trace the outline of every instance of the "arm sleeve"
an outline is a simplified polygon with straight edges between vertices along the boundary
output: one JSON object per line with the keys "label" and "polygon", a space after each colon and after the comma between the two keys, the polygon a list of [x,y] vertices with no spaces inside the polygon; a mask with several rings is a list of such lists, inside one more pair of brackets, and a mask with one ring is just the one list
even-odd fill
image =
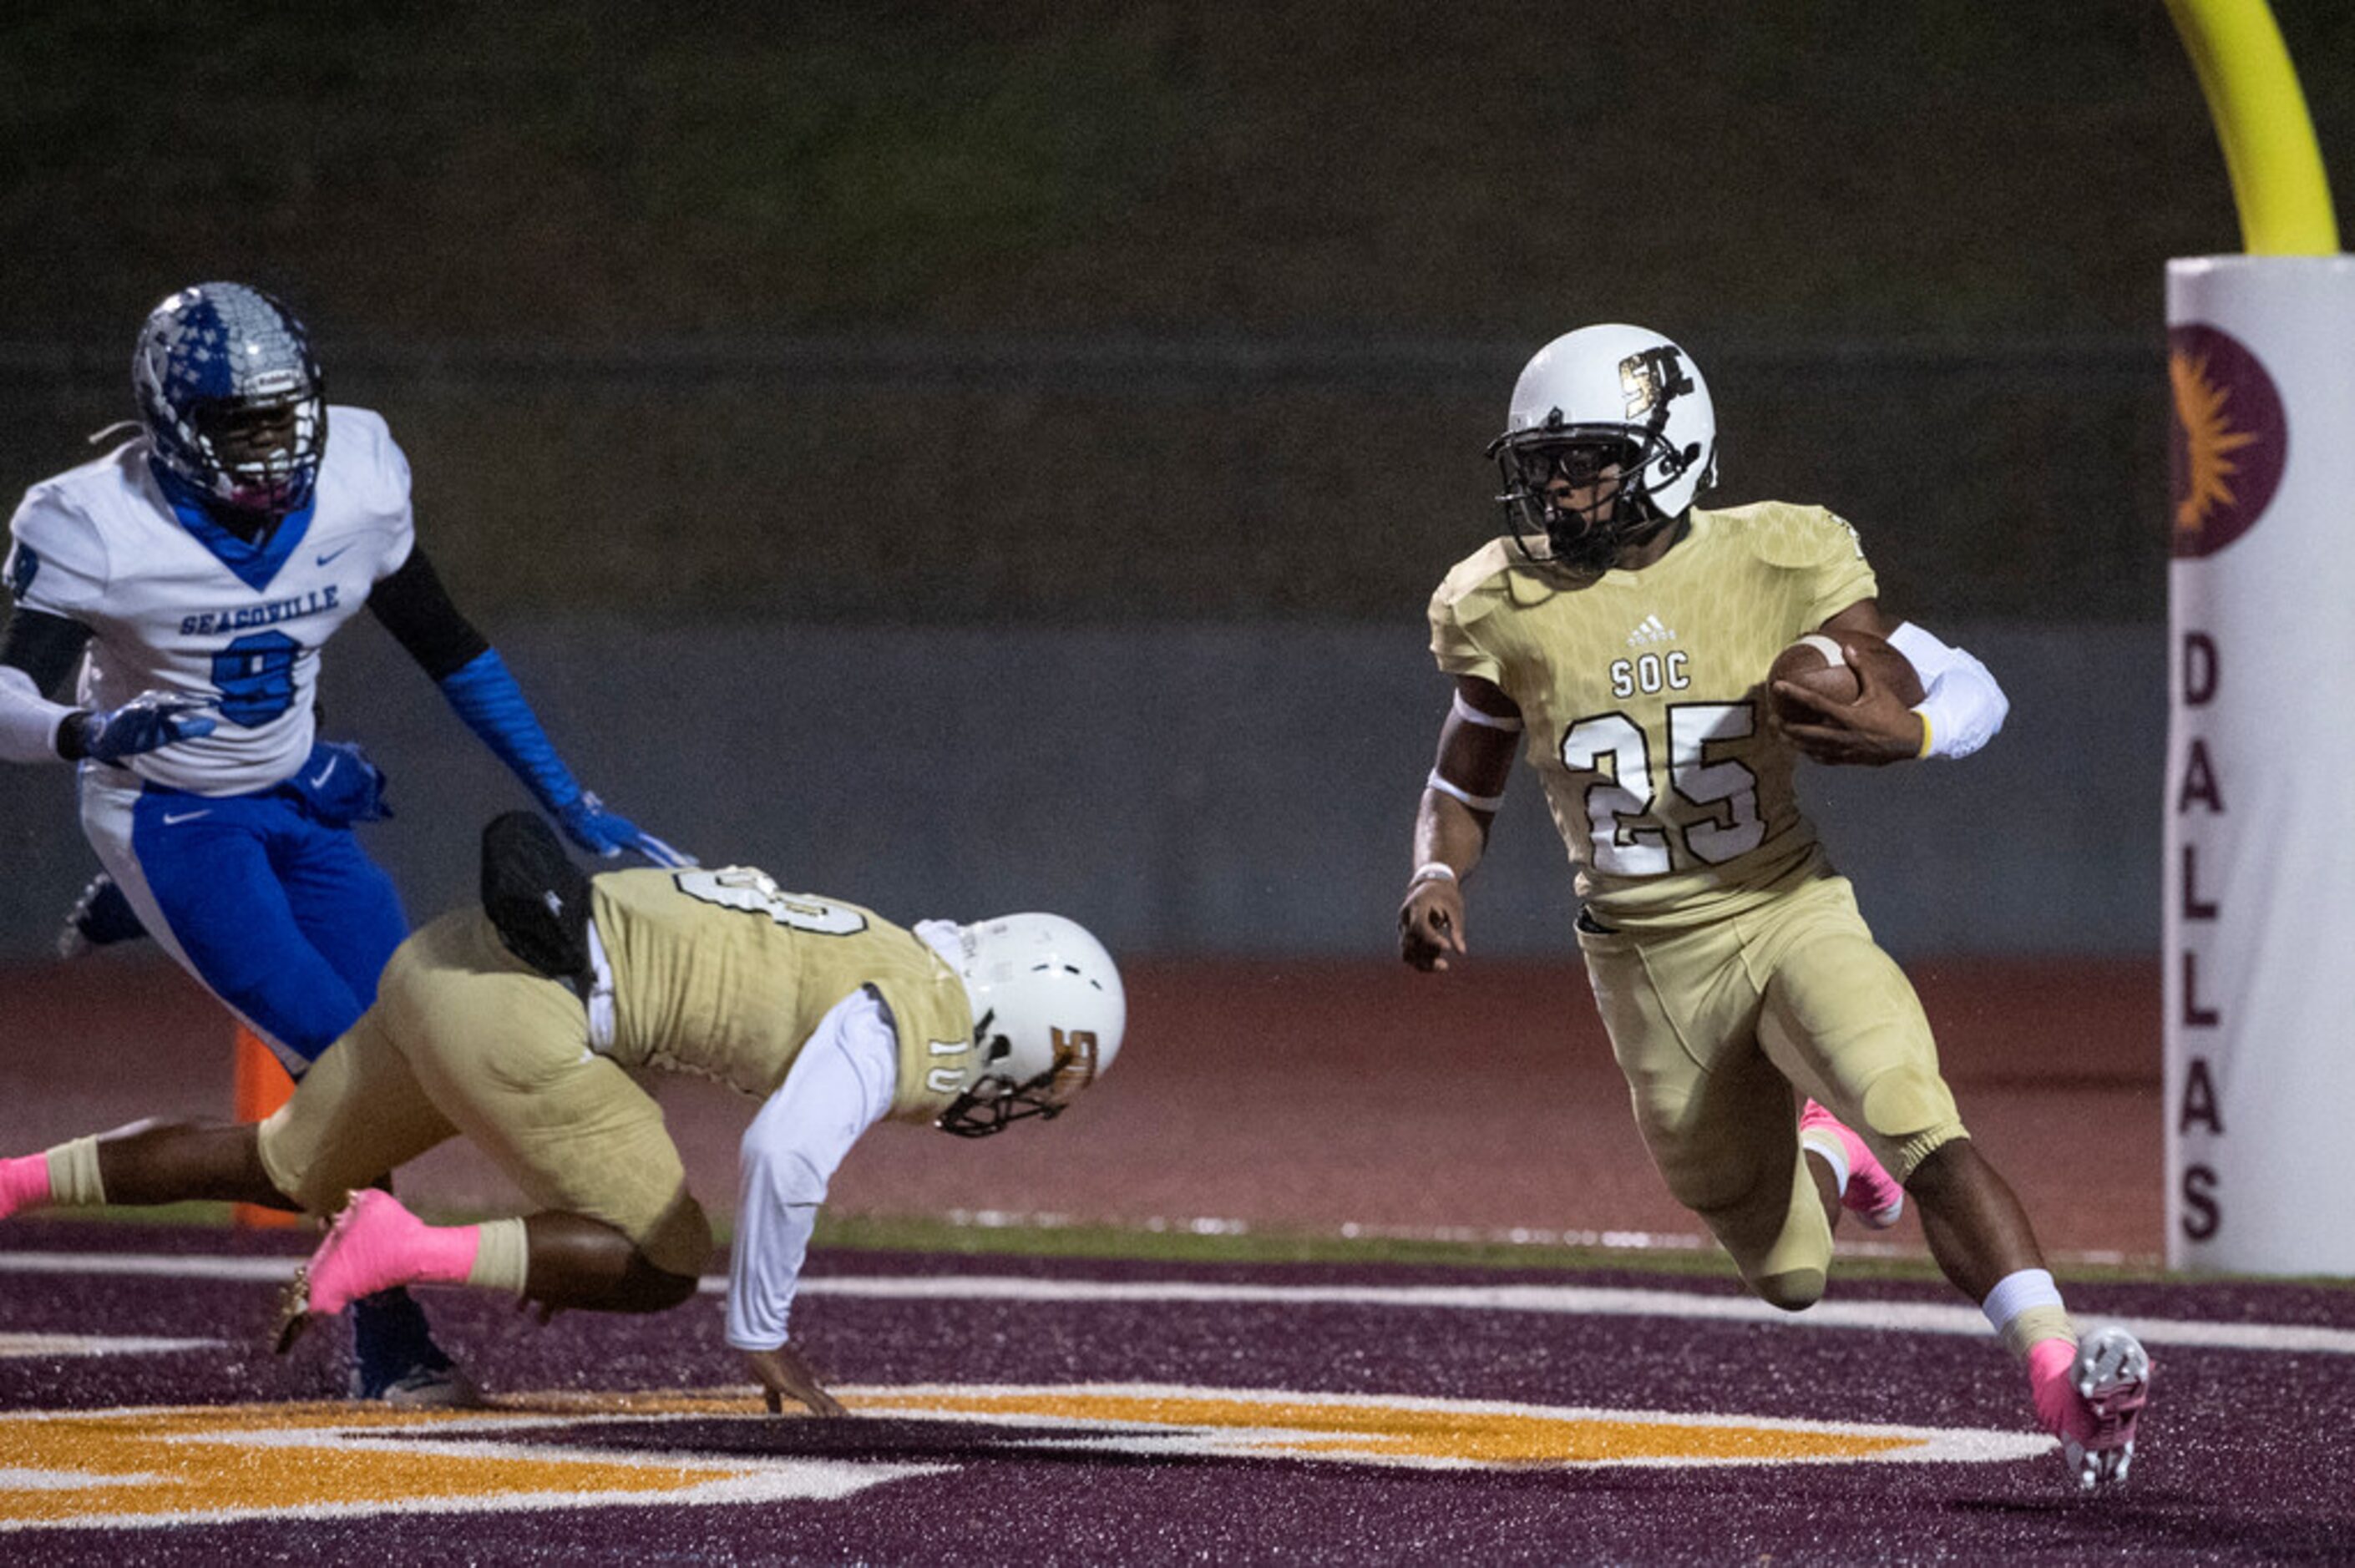
{"label": "arm sleeve", "polygon": [[5,631],[0,631],[0,665],[11,666],[27,675],[38,694],[55,694],[69,677],[93,634],[80,622],[21,606],[8,620]]}
{"label": "arm sleeve", "polygon": [[1925,722],[1924,757],[1964,758],[1979,749],[1998,732],[2008,715],[2009,700],[1987,666],[1967,652],[1946,644],[1910,621],[1897,627],[1887,641],[1912,662],[1923,683],[1925,698],[1913,707]]}
{"label": "arm sleeve", "polygon": [[424,549],[412,546],[401,565],[371,589],[368,607],[381,624],[438,684],[490,649],[490,643],[453,604]]}
{"label": "arm sleeve", "polygon": [[747,1129],[741,1147],[740,1202],[728,1296],[726,1339],[734,1349],[773,1350],[787,1341],[789,1315],[810,1237],[833,1174],[857,1139],[889,1111],[896,1089],[898,1049],[895,1031],[883,1004],[863,989],[831,1009]]}
{"label": "arm sleeve", "polygon": [[487,649],[438,683],[446,700],[468,726],[526,785],[544,808],[555,812],[579,800],[585,792],[559,756],[519,685],[496,649]]}
{"label": "arm sleeve", "polygon": [[579,798],[583,791],[560,758],[515,678],[488,641],[454,606],[424,549],[412,545],[400,565],[372,589],[368,604],[374,615],[436,683],[463,721],[521,779],[543,806],[554,811]]}

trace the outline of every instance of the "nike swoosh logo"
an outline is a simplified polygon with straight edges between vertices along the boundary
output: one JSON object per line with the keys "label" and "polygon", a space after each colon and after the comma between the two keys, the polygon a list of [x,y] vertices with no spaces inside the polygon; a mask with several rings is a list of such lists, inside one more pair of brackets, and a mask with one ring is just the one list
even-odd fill
{"label": "nike swoosh logo", "polygon": [[308,781],[312,788],[321,788],[336,768],[339,759],[331,757],[327,764],[317,777]]}
{"label": "nike swoosh logo", "polygon": [[165,825],[176,825],[208,816],[212,813],[210,808],[192,811],[178,813],[165,813],[160,820]]}
{"label": "nike swoosh logo", "polygon": [[354,547],[354,544],[347,544],[333,551],[320,554],[315,557],[316,565],[323,567],[328,565],[342,555]]}

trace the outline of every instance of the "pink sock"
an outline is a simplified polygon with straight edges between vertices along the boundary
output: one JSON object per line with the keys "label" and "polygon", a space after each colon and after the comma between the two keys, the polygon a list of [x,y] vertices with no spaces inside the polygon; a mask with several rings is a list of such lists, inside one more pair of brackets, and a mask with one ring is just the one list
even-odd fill
{"label": "pink sock", "polygon": [[42,1153],[18,1158],[0,1159],[0,1218],[49,1204],[52,1195],[47,1153]]}
{"label": "pink sock", "polygon": [[2082,1397],[2069,1383],[2068,1375],[2076,1358],[2077,1345],[2070,1340],[2057,1336],[2038,1341],[2028,1352],[2027,1364],[2031,1393],[2041,1425],[2055,1436],[2073,1436],[2083,1442],[2093,1437],[2094,1423]]}
{"label": "pink sock", "polygon": [[418,1282],[464,1284],[471,1272],[480,1247],[481,1228],[478,1224],[449,1227],[420,1226],[413,1239],[412,1278]]}

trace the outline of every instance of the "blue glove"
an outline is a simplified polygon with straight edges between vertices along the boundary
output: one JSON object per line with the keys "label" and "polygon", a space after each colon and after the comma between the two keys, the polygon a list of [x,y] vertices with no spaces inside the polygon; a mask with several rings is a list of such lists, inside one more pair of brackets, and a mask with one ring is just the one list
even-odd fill
{"label": "blue glove", "polygon": [[670,868],[690,867],[699,863],[653,835],[644,832],[628,820],[609,810],[593,792],[583,792],[572,800],[557,808],[555,814],[569,837],[580,847],[605,858],[615,857],[625,849],[636,852],[655,865]]}
{"label": "blue glove", "polygon": [[304,766],[285,784],[300,798],[313,819],[333,829],[389,819],[394,814],[385,797],[387,778],[357,743],[318,740]]}
{"label": "blue glove", "polygon": [[108,763],[151,751],[177,741],[211,734],[217,726],[216,721],[196,711],[208,705],[164,692],[151,691],[136,696],[112,711],[82,713],[70,721],[80,726],[78,756]]}

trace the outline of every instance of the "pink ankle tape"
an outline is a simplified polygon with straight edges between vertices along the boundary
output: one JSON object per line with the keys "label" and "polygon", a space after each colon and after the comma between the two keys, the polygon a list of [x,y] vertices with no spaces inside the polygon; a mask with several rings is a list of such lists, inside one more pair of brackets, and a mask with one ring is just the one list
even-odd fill
{"label": "pink ankle tape", "polygon": [[44,1206],[51,1201],[52,1192],[47,1156],[45,1152],[24,1157],[0,1160],[0,1217]]}
{"label": "pink ankle tape", "polygon": [[480,1248],[480,1225],[444,1227],[420,1225],[410,1242],[411,1251],[405,1272],[412,1281],[462,1284],[467,1280]]}

